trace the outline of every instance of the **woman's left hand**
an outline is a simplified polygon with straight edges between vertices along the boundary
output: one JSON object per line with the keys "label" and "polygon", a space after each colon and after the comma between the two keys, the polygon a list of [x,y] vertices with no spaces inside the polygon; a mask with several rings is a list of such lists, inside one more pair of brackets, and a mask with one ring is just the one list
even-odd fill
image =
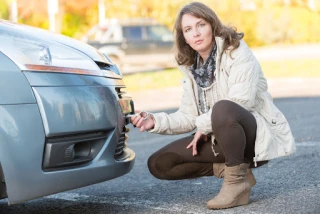
{"label": "woman's left hand", "polygon": [[207,135],[203,135],[199,130],[197,130],[192,141],[186,148],[188,149],[192,147],[192,155],[195,156],[198,154],[197,151],[197,145],[198,141],[202,138],[203,140],[207,141]]}

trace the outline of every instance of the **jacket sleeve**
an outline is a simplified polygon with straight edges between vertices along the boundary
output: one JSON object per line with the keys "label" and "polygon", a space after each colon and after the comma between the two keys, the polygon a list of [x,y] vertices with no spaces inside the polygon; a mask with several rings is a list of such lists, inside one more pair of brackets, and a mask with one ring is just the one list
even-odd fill
{"label": "jacket sleeve", "polygon": [[232,54],[233,59],[229,57],[230,68],[228,82],[228,86],[229,90],[227,99],[228,99],[240,105],[246,109],[250,111],[256,106],[258,100],[257,95],[259,90],[263,91],[267,91],[267,84],[266,80],[263,76],[262,70],[258,62],[253,54],[246,44],[241,40],[241,44]]}
{"label": "jacket sleeve", "polygon": [[195,120],[198,114],[197,107],[193,98],[193,93],[190,81],[186,78],[182,81],[183,87],[183,94],[180,105],[178,111],[174,113],[168,114],[164,112],[158,113],[153,114],[154,120],[155,120],[155,124],[154,128],[148,131],[152,133],[163,134],[180,134],[190,132],[196,128],[195,124]]}
{"label": "jacket sleeve", "polygon": [[211,133],[212,133],[212,122],[211,120],[212,108],[206,113],[202,114],[197,117],[196,118],[196,124],[197,130],[199,130],[202,134],[207,135]]}

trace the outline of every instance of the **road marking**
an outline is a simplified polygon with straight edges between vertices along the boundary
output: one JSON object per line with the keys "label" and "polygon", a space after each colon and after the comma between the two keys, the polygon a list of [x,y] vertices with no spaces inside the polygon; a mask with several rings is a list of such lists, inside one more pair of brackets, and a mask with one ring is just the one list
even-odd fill
{"label": "road marking", "polygon": [[108,204],[119,205],[123,206],[124,205],[142,207],[150,209],[165,211],[172,211],[180,213],[183,211],[185,213],[195,213],[196,209],[193,211],[186,211],[182,209],[183,205],[174,204],[174,205],[163,202],[161,202],[161,206],[158,205],[160,204],[149,200],[141,200],[134,198],[129,198],[133,201],[128,201],[127,199],[123,198],[121,198],[125,200],[113,199],[109,197],[111,196],[105,197],[97,196],[80,194],[76,193],[59,193],[54,195],[43,197],[49,199],[54,199],[70,201],[77,202],[84,202],[89,200],[94,202],[95,203]]}

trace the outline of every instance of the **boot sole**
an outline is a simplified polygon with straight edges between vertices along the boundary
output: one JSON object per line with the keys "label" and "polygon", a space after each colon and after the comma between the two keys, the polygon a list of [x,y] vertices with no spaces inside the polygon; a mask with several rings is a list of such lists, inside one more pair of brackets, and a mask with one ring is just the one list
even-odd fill
{"label": "boot sole", "polygon": [[232,203],[227,205],[221,206],[213,206],[207,205],[207,208],[212,209],[225,209],[234,207],[244,205],[249,204],[249,202],[250,190],[244,192],[240,195],[239,195],[237,199]]}

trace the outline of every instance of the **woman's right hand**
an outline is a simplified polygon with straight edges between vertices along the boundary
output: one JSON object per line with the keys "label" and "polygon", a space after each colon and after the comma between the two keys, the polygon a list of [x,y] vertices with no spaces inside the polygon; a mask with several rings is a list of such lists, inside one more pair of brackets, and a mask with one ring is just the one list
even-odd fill
{"label": "woman's right hand", "polygon": [[152,115],[149,114],[148,118],[146,112],[142,112],[139,114],[136,115],[138,116],[134,116],[130,118],[130,122],[132,123],[134,127],[140,128],[141,133],[142,132],[153,128],[155,124],[153,118],[152,120]]}

